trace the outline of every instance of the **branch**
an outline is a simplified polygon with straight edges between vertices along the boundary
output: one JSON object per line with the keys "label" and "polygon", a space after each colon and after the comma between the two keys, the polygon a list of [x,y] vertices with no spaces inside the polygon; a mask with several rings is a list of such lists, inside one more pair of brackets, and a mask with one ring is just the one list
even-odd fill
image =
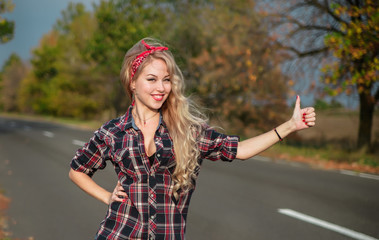
{"label": "branch", "polygon": [[310,50],[308,51],[303,51],[305,52],[300,51],[294,47],[290,46],[286,46],[282,44],[279,42],[277,42],[277,43],[281,49],[287,50],[292,52],[296,54],[299,58],[303,58],[304,57],[316,55],[322,53],[326,52],[330,49],[327,47],[319,48]]}
{"label": "branch", "polygon": [[316,1],[311,1],[303,2],[296,4],[288,9],[288,10],[286,11],[291,12],[298,9],[299,8],[312,6],[330,15],[335,21],[347,24],[349,23],[345,21],[333,12],[329,7],[328,1],[325,0],[324,3],[326,5],[323,5]]}
{"label": "branch", "polygon": [[334,27],[329,27],[318,25],[298,25],[300,26],[296,29],[292,31],[288,34],[288,36],[292,36],[299,32],[303,31],[307,31],[316,30],[328,32],[334,32],[338,33],[342,35],[346,35],[345,33],[339,30]]}

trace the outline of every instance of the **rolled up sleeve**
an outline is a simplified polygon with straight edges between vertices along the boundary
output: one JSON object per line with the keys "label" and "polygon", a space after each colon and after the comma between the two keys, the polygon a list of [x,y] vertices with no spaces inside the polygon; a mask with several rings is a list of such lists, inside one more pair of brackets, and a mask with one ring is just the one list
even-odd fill
{"label": "rolled up sleeve", "polygon": [[96,131],[93,137],[80,149],[78,149],[75,155],[70,164],[71,168],[76,171],[82,172],[92,177],[95,172],[99,169],[104,169],[106,166],[106,162],[109,158],[109,147],[100,131]]}
{"label": "rolled up sleeve", "polygon": [[236,158],[239,139],[239,136],[227,135],[223,134],[216,131],[212,128],[206,127],[203,132],[199,140],[199,147],[201,154],[202,159],[207,159],[213,161],[221,160],[224,161],[232,161]]}

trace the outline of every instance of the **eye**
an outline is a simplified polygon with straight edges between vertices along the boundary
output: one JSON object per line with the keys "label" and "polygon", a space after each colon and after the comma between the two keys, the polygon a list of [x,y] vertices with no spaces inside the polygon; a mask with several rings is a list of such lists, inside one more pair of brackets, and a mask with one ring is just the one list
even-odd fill
{"label": "eye", "polygon": [[155,81],[155,78],[147,78],[147,81]]}
{"label": "eye", "polygon": [[172,80],[169,78],[165,78],[164,81],[170,82]]}

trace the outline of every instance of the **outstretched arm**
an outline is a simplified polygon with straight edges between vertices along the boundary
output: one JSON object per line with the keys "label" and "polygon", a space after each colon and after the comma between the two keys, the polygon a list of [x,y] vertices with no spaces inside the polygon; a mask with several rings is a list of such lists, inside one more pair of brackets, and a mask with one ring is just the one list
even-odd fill
{"label": "outstretched arm", "polygon": [[301,97],[297,96],[296,102],[294,110],[293,115],[290,120],[280,125],[276,128],[277,133],[273,130],[252,138],[240,142],[238,146],[236,158],[243,160],[248,159],[256,155],[270,147],[280,140],[277,134],[278,133],[281,138],[283,138],[290,134],[290,133],[311,127],[315,125],[316,116],[314,108],[310,107],[305,108],[301,110],[300,103],[300,98]]}

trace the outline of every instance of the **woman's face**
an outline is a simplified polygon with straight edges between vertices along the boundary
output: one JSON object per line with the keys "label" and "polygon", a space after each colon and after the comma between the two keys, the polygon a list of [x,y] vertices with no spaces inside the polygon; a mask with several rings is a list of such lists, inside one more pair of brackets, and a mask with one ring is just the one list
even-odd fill
{"label": "woman's face", "polygon": [[159,110],[162,106],[165,101],[168,97],[171,91],[171,82],[166,63],[160,59],[154,59],[142,69],[141,73],[138,78],[132,81],[131,86],[135,96],[135,103],[139,107],[146,107],[153,111]]}

